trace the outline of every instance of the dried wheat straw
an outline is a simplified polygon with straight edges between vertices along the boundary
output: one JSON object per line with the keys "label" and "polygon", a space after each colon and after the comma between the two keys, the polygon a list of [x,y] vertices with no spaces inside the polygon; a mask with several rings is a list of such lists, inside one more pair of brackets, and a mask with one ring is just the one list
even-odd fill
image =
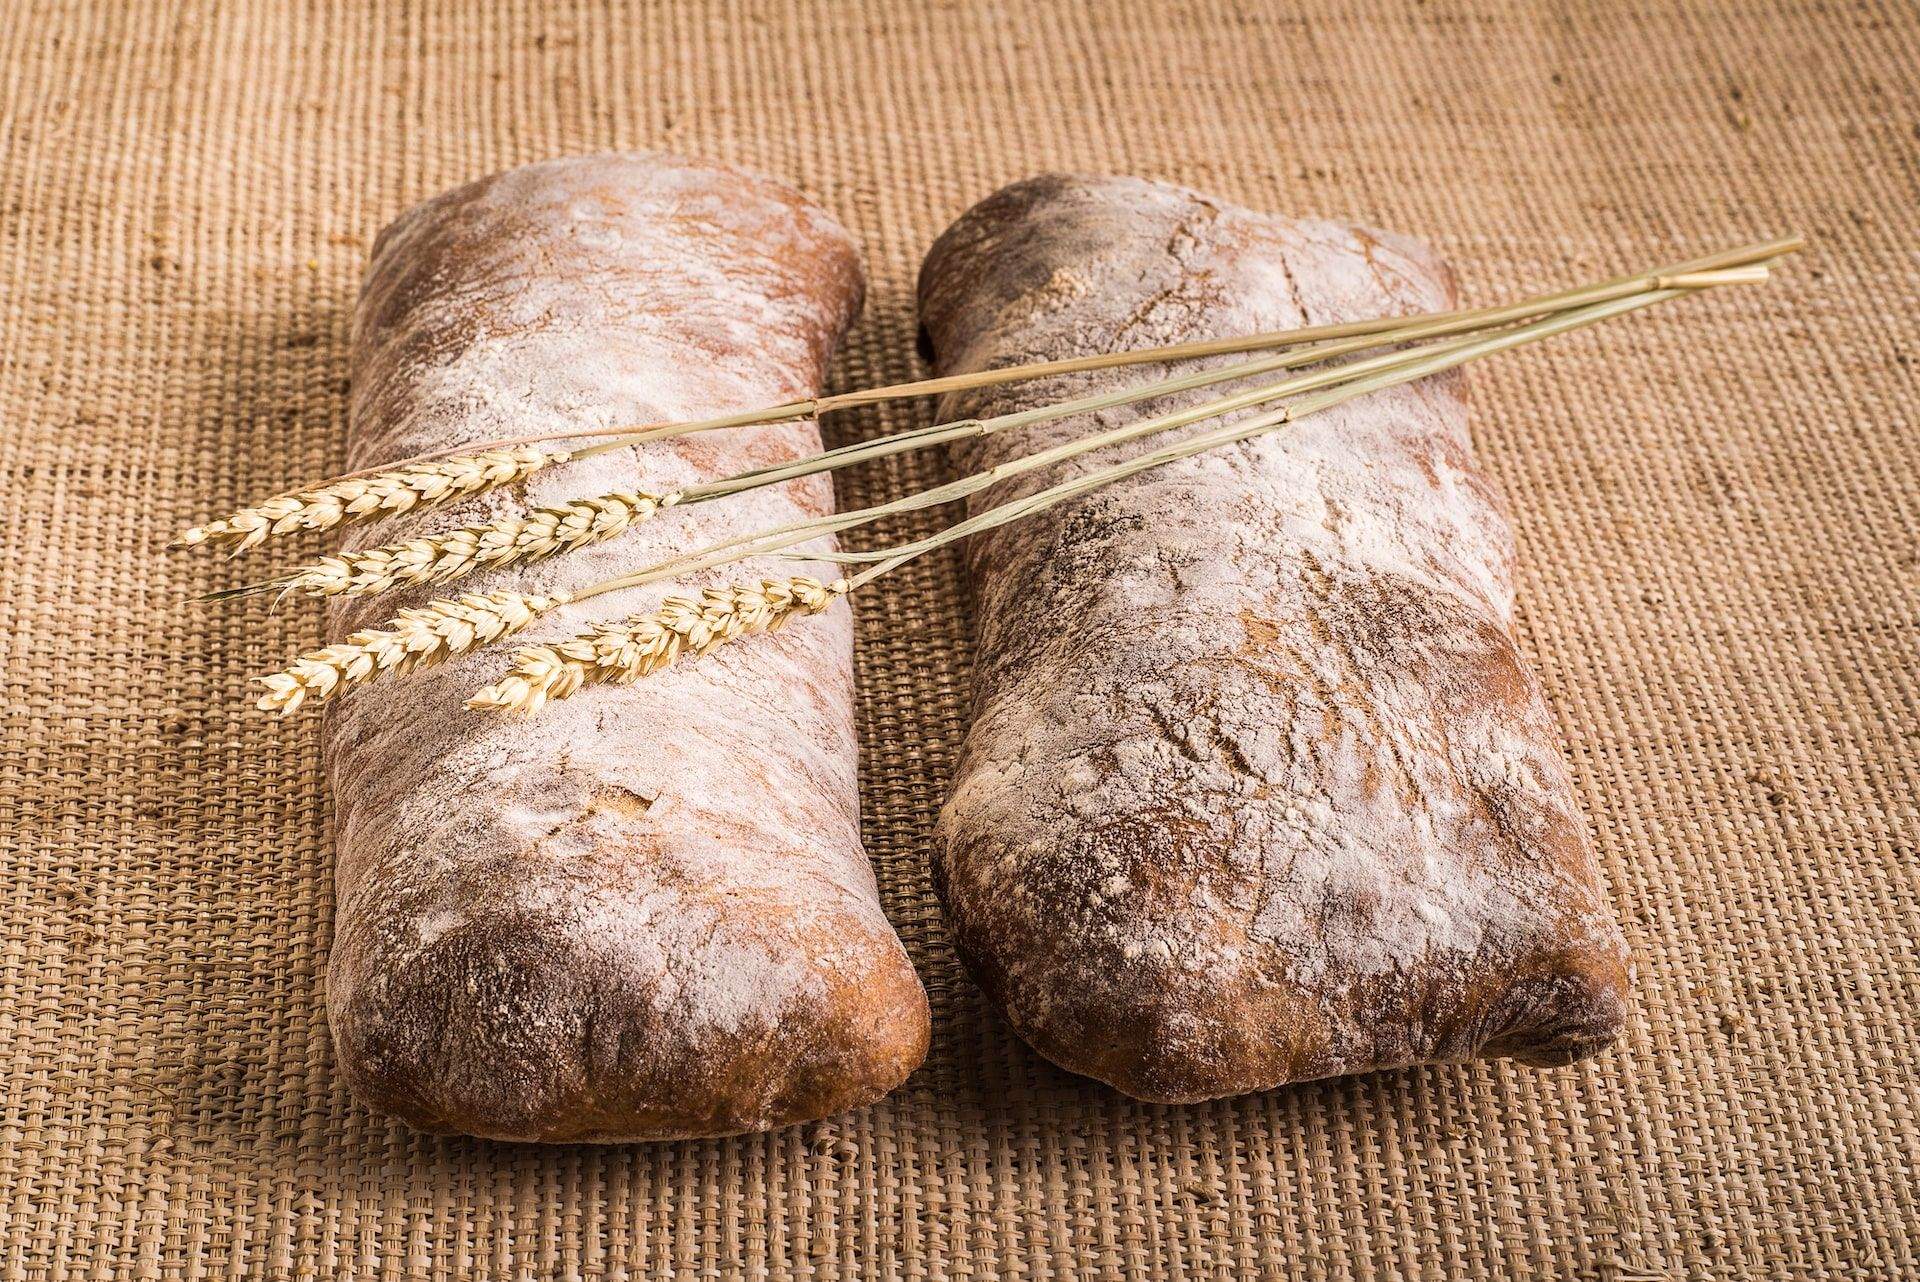
{"label": "dried wheat straw", "polygon": [[[758,586],[709,588],[700,597],[670,596],[655,613],[597,629],[556,645],[523,648],[506,678],[472,695],[469,708],[530,712],[591,682],[631,682],[673,662],[684,650],[699,654],[745,633],[772,630],[798,614],[819,614],[836,599],[935,547],[1021,517],[1151,467],[1241,440],[1343,401],[1696,290],[1768,279],[1767,263],[1750,263],[1723,270],[1658,276],[1636,290],[1605,286],[1561,296],[1600,293],[1604,297],[1498,333],[1388,352],[1057,445],[900,500],[735,539],[641,570],[546,598],[500,591],[400,612],[391,629],[358,632],[346,642],[304,655],[286,670],[266,677],[261,708],[286,713],[386,671],[425,666],[510,635],[559,605],[757,555],[800,556],[795,545],[888,514],[956,500],[1005,478],[1103,447],[1303,392],[1309,393],[1251,418],[994,508],[924,540],[872,553],[819,553],[825,560],[878,563],[829,585],[805,576],[763,580]],[[457,533],[477,536],[472,546],[416,541],[417,555],[355,565],[344,558],[327,583],[344,592],[364,573],[367,592],[382,590],[410,572],[427,581],[442,567],[455,574],[478,562],[480,532],[509,530],[496,549],[504,561],[540,555],[601,536],[596,522],[631,523],[642,499],[658,506],[667,499],[621,494],[543,510],[521,520]],[[685,489],[667,498],[690,503],[856,461],[866,449],[910,448],[950,434],[997,431],[1020,416],[936,426]],[[405,466],[387,475],[312,490],[319,516],[289,510],[261,531],[244,519],[272,516],[264,507],[189,533],[193,541],[226,538],[248,547],[285,521],[288,528],[319,528],[356,516],[351,504],[410,472]],[[397,511],[460,493],[457,476],[389,503]],[[520,476],[569,456],[559,451],[528,450],[510,460]],[[1458,316],[1402,327],[1402,339],[1460,332]],[[1027,413],[1046,416],[1086,409],[1107,397],[1135,400],[1132,392],[1071,401]],[[611,515],[596,504],[607,498],[634,499],[636,509]],[[1168,384],[1199,387],[1217,378],[1203,371]],[[468,493],[513,479],[512,474],[471,484]],[[1269,358],[1272,367],[1290,366],[1293,358]],[[620,447],[610,442],[572,455]],[[529,522],[536,533],[521,545]]]}
{"label": "dried wheat straw", "polygon": [[[523,647],[507,677],[470,697],[468,708],[536,713],[548,700],[566,698],[588,682],[633,682],[670,663],[684,649],[698,654],[745,633],[773,628],[800,613],[820,613],[838,596],[843,596],[918,556],[978,532],[1003,525],[1146,470],[1253,437],[1358,396],[1425,377],[1490,354],[1563,333],[1679,296],[1689,284],[1578,308],[1489,337],[1450,342],[1344,367],[1341,373],[1294,380],[1293,389],[1307,394],[1254,416],[991,508],[925,539],[873,552],[782,553],[779,549],[865,519],[894,505],[800,523],[767,536],[754,536],[576,591],[578,599],[759,554],[803,555],[847,563],[874,562],[866,570],[826,586],[808,577],[763,581],[758,588],[710,588],[698,599],[670,596],[656,614],[599,628],[556,645]],[[1068,442],[927,492],[953,498],[1004,476],[1086,452],[1110,437],[1146,434],[1185,417],[1175,415]],[[1272,398],[1273,387],[1226,400],[1247,407]],[[1224,404],[1184,412],[1197,417]]]}
{"label": "dried wheat straw", "polygon": [[469,709],[534,713],[550,700],[568,697],[587,683],[629,684],[668,665],[683,654],[702,655],[720,644],[746,634],[776,630],[793,617],[821,613],[851,588],[845,578],[826,585],[806,575],[764,580],[756,585],[708,587],[698,598],[681,595],[668,596],[654,613],[602,626],[556,645],[524,647],[516,653],[514,666],[502,680],[475,693],[466,703]]}
{"label": "dried wheat straw", "polygon": [[183,547],[210,543],[238,552],[254,547],[270,537],[302,530],[324,530],[345,523],[432,506],[521,481],[538,471],[573,457],[568,450],[514,447],[407,466],[278,496],[210,523],[184,531],[175,541]]}
{"label": "dried wheat straw", "polygon": [[387,628],[361,630],[342,642],[299,656],[285,670],[256,679],[268,688],[255,705],[261,710],[289,715],[305,703],[323,701],[386,672],[404,672],[437,664],[460,654],[517,633],[538,618],[572,599],[568,594],[530,595],[501,590],[484,595],[474,594],[399,611]]}

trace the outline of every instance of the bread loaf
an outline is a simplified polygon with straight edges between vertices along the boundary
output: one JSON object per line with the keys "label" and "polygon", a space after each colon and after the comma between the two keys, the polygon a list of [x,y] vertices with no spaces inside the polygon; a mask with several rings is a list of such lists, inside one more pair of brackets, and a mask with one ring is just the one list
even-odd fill
{"label": "bread loaf", "polygon": [[[337,814],[337,919],[326,994],[341,1072],[364,1099],[426,1130],[538,1141],[663,1139],[767,1129],[875,1100],[921,1062],[929,1036],[924,992],[882,912],[859,838],[848,611],[839,608],[799,626],[682,663],[629,687],[594,687],[529,719],[462,711],[462,699],[505,669],[507,649],[482,650],[420,675],[367,686],[331,709],[323,736]],[[441,447],[562,429],[698,418],[812,395],[862,296],[862,271],[848,235],[815,205],[777,183],[669,155],[606,155],[538,164],[472,183],[414,208],[379,236],[354,321],[350,465],[360,467]],[[405,525],[408,532],[466,524],[517,508],[622,489],[663,490],[818,450],[814,424],[688,436],[541,472],[520,494],[491,494]],[[832,488],[820,477],[663,514],[616,540],[537,565],[471,576],[461,590],[574,588],[725,537],[827,511]],[[570,604],[523,636],[555,639],[656,605],[664,586]],[[336,603],[330,622],[335,636],[378,623],[417,595]],[[699,583],[832,568],[748,563]],[[399,538],[398,522],[365,527],[360,546]]]}
{"label": "bread loaf", "polygon": [[[1593,1052],[1617,1036],[1625,1010],[1628,958],[1603,893],[1540,691],[1512,639],[1512,538],[1469,445],[1464,387],[1457,375],[1375,394],[1249,442],[1160,468],[971,541],[979,643],[973,716],[934,850],[936,881],[964,960],[1021,1034],[1050,1059],[1146,1100],[1177,1101],[1229,1095],[1309,1078],[1489,1054],[1550,1066]],[[1454,306],[1448,270],[1420,245],[1351,225],[1254,214],[1180,188],[1130,179],[1044,177],[1007,187],[967,212],[932,248],[919,281],[923,323],[942,372]],[[950,396],[942,417],[983,416],[1165,375],[1149,366]],[[1083,418],[965,442],[958,463],[966,471],[1090,430]],[[1111,451],[1008,482],[974,500],[986,507],[1116,460]],[[1107,412],[1105,426],[1222,394],[1216,389]]]}

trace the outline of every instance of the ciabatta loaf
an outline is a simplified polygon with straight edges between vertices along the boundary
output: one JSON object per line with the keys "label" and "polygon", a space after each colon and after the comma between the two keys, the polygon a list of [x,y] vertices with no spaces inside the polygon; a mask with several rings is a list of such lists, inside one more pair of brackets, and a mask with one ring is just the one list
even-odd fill
{"label": "ciabatta loaf", "polygon": [[[1603,893],[1540,690],[1513,640],[1510,530],[1472,455],[1462,380],[1451,376],[1372,395],[1249,442],[1159,468],[971,541],[979,642],[974,712],[933,858],[953,933],[974,974],[1022,1034],[1051,1059],[1149,1100],[1195,1100],[1330,1075],[1487,1054],[1558,1065],[1613,1040],[1626,1010],[1627,953]],[[1260,215],[1177,187],[1129,179],[1046,177],[1005,188],[967,212],[932,248],[919,282],[922,317],[942,373],[1454,306],[1447,269],[1423,247],[1352,225]],[[1148,366],[950,396],[941,416],[989,415],[1165,375]],[[979,439],[959,449],[968,471],[1091,430],[1082,418]],[[974,500],[981,508],[1116,460],[1112,451],[1010,481]],[[1218,388],[1103,414],[1104,426],[1222,394]]]}
{"label": "ciabatta loaf", "polygon": [[[350,693],[329,715],[324,738],[338,821],[338,907],[327,999],[341,1070],[364,1099],[429,1130],[551,1142],[707,1136],[775,1127],[869,1102],[899,1083],[925,1055],[926,998],[880,906],[858,829],[849,614],[839,607],[802,625],[678,664],[630,687],[595,686],[528,719],[463,711],[462,700],[504,670],[508,649],[481,650],[435,670]],[[538,164],[470,184],[416,207],[379,237],[355,320],[350,463],[358,467],[445,446],[563,429],[697,418],[809,396],[860,301],[863,275],[848,235],[817,207],[783,186],[709,164],[660,155],[606,155]],[[491,494],[405,528],[465,525],[515,508],[622,490],[660,491],[818,450],[816,427],[800,423],[683,437],[539,473],[521,495]],[[822,477],[662,514],[607,544],[461,582],[461,590],[574,588],[730,536],[827,511],[832,488]],[[664,587],[570,604],[523,635],[555,639],[656,605]],[[340,601],[330,620],[336,636],[378,623],[406,598]],[[809,571],[805,564],[738,565],[715,580]],[[391,521],[364,529],[361,546],[402,536]]]}

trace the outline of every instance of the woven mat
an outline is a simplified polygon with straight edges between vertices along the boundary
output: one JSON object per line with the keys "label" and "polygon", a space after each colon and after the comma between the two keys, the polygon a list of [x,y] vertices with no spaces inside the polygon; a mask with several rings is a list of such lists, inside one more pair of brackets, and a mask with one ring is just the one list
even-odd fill
{"label": "woven mat", "polygon": [[[0,901],[0,1279],[135,1278],[1151,1277],[1911,1277],[1920,1274],[1917,802],[1920,748],[1920,444],[1915,418],[1920,22],[1902,2],[1704,6],[1300,4],[653,3],[15,4],[0,27]],[[604,146],[669,146],[767,168],[812,190],[865,241],[875,278],[870,308],[835,371],[843,388],[916,373],[910,282],[927,241],[967,204],[1009,179],[1056,167],[1178,179],[1259,207],[1362,218],[1432,238],[1457,260],[1469,299],[1491,301],[1796,229],[1814,243],[1775,285],[1686,302],[1487,364],[1473,377],[1481,458],[1509,495],[1524,549],[1522,641],[1541,671],[1642,977],[1630,1038],[1597,1063],[1545,1074],[1495,1064],[1412,1070],[1182,1109],[1141,1106],[1053,1069],[1013,1039],[955,964],[939,924],[924,857],[962,722],[970,652],[955,558],[919,562],[859,613],[866,834],[887,901],[933,996],[937,1035],[929,1064],[893,1098],[857,1114],[757,1138],[648,1147],[547,1149],[425,1139],[355,1106],[335,1081],[320,994],[331,917],[328,810],[308,722],[280,728],[244,713],[244,678],[315,634],[317,611],[201,610],[180,600],[226,579],[212,559],[162,554],[163,539],[188,519],[338,465],[352,294],[373,232],[413,200],[503,165]],[[861,504],[934,479],[938,462],[905,458],[846,479],[843,501]],[[841,419],[840,438],[924,422],[920,404]]]}

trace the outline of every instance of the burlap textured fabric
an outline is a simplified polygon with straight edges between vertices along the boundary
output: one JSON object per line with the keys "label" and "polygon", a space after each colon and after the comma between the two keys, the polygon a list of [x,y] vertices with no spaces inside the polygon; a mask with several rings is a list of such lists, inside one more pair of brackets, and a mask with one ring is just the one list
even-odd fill
{"label": "burlap textured fabric", "polygon": [[[0,684],[0,1278],[1143,1277],[1911,1277],[1920,1271],[1918,758],[1920,754],[1920,454],[1915,395],[1920,22],[1907,4],[1542,5],[699,3],[25,4],[0,20]],[[1772,286],[1688,301],[1484,365],[1472,376],[1481,458],[1508,493],[1523,545],[1522,619],[1639,963],[1638,1013],[1626,1044],[1590,1065],[1544,1074],[1498,1065],[1412,1070],[1183,1109],[1140,1106],[1037,1061],[987,1009],[948,951],[925,874],[925,850],[965,711],[968,605],[951,555],[918,562],[859,610],[866,839],[936,1009],[929,1065],[883,1105],[830,1122],[732,1142],[550,1150],[424,1139],[355,1106],[334,1079],[320,993],[331,916],[327,812],[310,723],[275,726],[247,713],[244,679],[315,634],[317,610],[183,606],[233,571],[161,547],[188,519],[333,468],[340,458],[347,317],[372,233],[413,200],[510,163],[607,146],[666,146],[762,167],[812,190],[864,239],[875,280],[869,312],[837,367],[843,388],[916,373],[910,280],[928,240],[970,202],[1011,178],[1059,167],[1178,179],[1263,208],[1363,218],[1438,242],[1481,302],[1799,229],[1814,245]],[[843,501],[862,504],[939,477],[937,460],[905,457],[845,478]],[[917,404],[839,419],[838,439],[925,421]]]}

